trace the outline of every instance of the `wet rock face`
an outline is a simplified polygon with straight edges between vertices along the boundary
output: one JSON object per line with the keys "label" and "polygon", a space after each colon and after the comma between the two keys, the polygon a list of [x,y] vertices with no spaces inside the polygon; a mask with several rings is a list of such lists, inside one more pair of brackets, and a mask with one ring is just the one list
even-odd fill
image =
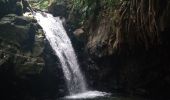
{"label": "wet rock face", "polygon": [[36,93],[33,91],[38,91],[41,86],[40,83],[40,77],[43,69],[45,65],[43,58],[44,40],[44,36],[43,38],[42,34],[37,34],[36,23],[35,24],[36,21],[32,19],[20,16],[18,16],[14,14],[10,14],[5,16],[0,20],[0,78],[2,79],[0,85],[0,91],[4,93],[3,98],[11,99],[15,99],[19,97],[23,99],[24,98],[23,96],[32,94]]}
{"label": "wet rock face", "polygon": [[26,8],[30,6],[29,5],[27,1],[25,0],[0,0],[0,10],[1,8],[0,13],[0,18],[1,18],[7,14],[16,14],[20,16],[21,16],[24,14],[22,13],[28,11],[28,8]]}
{"label": "wet rock face", "polygon": [[[8,9],[9,7],[9,2],[6,0],[0,0],[0,10],[1,8],[0,13],[0,18],[7,14],[11,13],[13,8],[12,4],[10,9]],[[14,0],[12,0],[12,1],[13,1]]]}
{"label": "wet rock face", "polygon": [[45,44],[44,55],[45,64],[46,64],[43,72],[44,78],[43,76],[44,89],[48,92],[45,94],[47,94],[52,97],[56,96],[58,97],[62,97],[68,94],[68,91],[66,85],[67,85],[65,81],[63,71],[61,66],[60,63],[59,59],[55,54],[52,48],[47,40],[45,40]]}
{"label": "wet rock face", "polygon": [[[82,49],[87,50],[85,56],[83,50],[79,56],[80,64],[91,87],[98,89],[115,92],[125,92],[134,95],[138,95],[163,98],[169,97],[170,83],[169,79],[170,77],[170,66],[168,61],[170,57],[169,48],[170,40],[169,42],[170,34],[169,36],[170,31],[169,24],[168,25],[169,19],[169,14],[167,9],[167,12],[161,16],[162,18],[160,21],[161,27],[160,31],[161,45],[154,47],[149,48],[151,49],[146,50],[138,45],[128,49],[125,49],[128,47],[121,48],[120,52],[114,45],[117,37],[113,26],[114,25],[111,19],[106,17],[99,19],[97,23],[93,21],[90,25],[91,26],[85,25],[85,27],[90,27],[90,29],[83,31],[90,33],[84,36],[79,27],[81,26],[76,26],[77,30],[73,32],[77,39],[80,40],[88,38],[85,42],[84,40]],[[125,46],[129,46],[128,43],[125,42]],[[83,42],[79,40],[77,44]],[[78,16],[74,16],[76,20],[76,17],[78,20]],[[76,49],[81,46],[79,45],[77,46]],[[168,10],[170,7],[167,7]],[[131,41],[130,39],[127,41]]]}
{"label": "wet rock face", "polygon": [[26,49],[30,49],[33,44],[33,43],[35,39],[35,32],[36,32],[34,28],[34,24],[29,22],[31,22],[31,19],[22,17],[19,17],[14,14],[10,14],[8,15],[7,15],[0,20],[0,27],[1,33],[1,37],[7,39],[12,42],[16,44],[22,48],[26,50]]}
{"label": "wet rock face", "polygon": [[4,94],[3,99],[20,99],[18,100],[26,99],[30,100],[33,98],[54,98],[63,96],[67,94],[66,84],[65,83],[61,67],[56,67],[61,65],[60,64],[58,59],[54,54],[52,49],[48,43],[48,41],[44,41],[45,39],[44,34],[43,36],[43,31],[34,19],[21,16],[18,16],[14,14],[9,14],[5,16],[0,20],[0,78],[2,79],[0,85],[0,91],[5,91]]}
{"label": "wet rock face", "polygon": [[[39,64],[37,65],[41,65],[41,63],[43,63],[42,57],[41,57],[43,50],[43,37],[37,34],[36,33],[36,23],[32,23],[34,22],[34,20],[29,18],[19,16],[12,14],[8,14],[10,15],[7,15],[0,20],[0,34],[1,44],[2,48],[1,53],[5,53],[6,52],[12,55],[15,56],[16,54],[16,59],[15,58],[15,57],[13,58],[16,63],[16,64],[20,64],[27,65],[23,63],[25,62],[25,60],[28,60],[28,62],[26,61],[28,63],[28,66],[30,66],[31,62],[34,66],[33,62],[37,63],[35,62],[38,60],[39,60]],[[16,60],[18,56],[20,60]],[[22,63],[17,63],[18,61]],[[8,52],[8,48],[10,51]],[[6,48],[7,50],[5,50]],[[23,56],[23,60],[22,58]],[[34,58],[35,56],[35,60]],[[11,51],[13,52],[10,52]],[[37,58],[39,59],[36,59]]]}
{"label": "wet rock face", "polygon": [[0,0],[0,10],[1,8],[0,13],[0,17],[1,19],[4,15],[8,14],[13,13],[13,14],[22,15],[23,11],[23,5],[21,1],[13,0]]}

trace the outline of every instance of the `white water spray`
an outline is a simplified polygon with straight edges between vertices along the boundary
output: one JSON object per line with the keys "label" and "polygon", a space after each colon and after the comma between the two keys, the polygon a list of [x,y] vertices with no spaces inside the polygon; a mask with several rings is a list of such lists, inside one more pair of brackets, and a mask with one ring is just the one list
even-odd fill
{"label": "white water spray", "polygon": [[70,40],[62,24],[62,22],[59,17],[54,18],[52,15],[45,13],[44,15],[40,13],[36,13],[36,16],[35,16],[38,21],[38,22],[41,26],[45,32],[45,35],[55,53],[58,57],[60,61],[67,84],[68,89],[70,94],[74,94],[82,92],[84,92],[87,90],[86,85],[86,83],[82,74],[79,68],[79,67],[75,53]]}
{"label": "white water spray", "polygon": [[108,94],[104,92],[94,91],[88,91],[84,77],[81,72],[79,68],[79,66],[75,52],[72,46],[72,44],[62,24],[62,22],[59,17],[55,17],[55,19],[51,14],[45,13],[37,13],[36,12],[35,17],[40,25],[43,29],[45,33],[45,35],[51,46],[54,51],[55,55],[59,58],[63,71],[67,85],[68,91],[69,89],[70,96],[65,97],[68,98],[74,98],[72,99],[79,98],[94,98],[94,97],[107,95]]}

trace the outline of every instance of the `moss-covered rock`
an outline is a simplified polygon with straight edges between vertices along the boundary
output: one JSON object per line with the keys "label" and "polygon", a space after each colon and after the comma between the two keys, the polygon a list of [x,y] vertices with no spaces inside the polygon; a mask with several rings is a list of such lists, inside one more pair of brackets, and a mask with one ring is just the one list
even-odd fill
{"label": "moss-covered rock", "polygon": [[[40,78],[43,69],[45,65],[43,57],[44,42],[44,38],[42,34],[39,33],[38,35],[37,31],[37,25],[35,20],[33,19],[21,16],[18,16],[14,14],[10,14],[5,16],[0,20],[0,77],[2,82],[0,85],[0,91],[6,91],[10,91],[10,93],[6,93],[4,92],[4,95],[10,95],[4,98],[7,99],[13,99],[13,97],[17,97],[16,98],[20,97],[23,99],[25,95],[30,95],[32,91],[36,90],[37,92],[38,88],[34,87],[34,85],[39,83],[40,82],[38,78]],[[28,87],[26,88],[22,89],[24,88],[22,87]]]}
{"label": "moss-covered rock", "polygon": [[22,48],[25,49],[30,49],[33,44],[35,38],[35,34],[36,30],[33,28],[35,28],[33,23],[30,22],[32,21],[28,18],[23,17],[19,17],[13,14],[8,14],[10,15],[7,15],[0,20],[0,27],[1,33],[0,37],[5,39],[18,45]]}
{"label": "moss-covered rock", "polygon": [[[8,43],[10,43],[11,43],[16,46],[13,47],[9,44],[9,49],[13,49],[17,51],[11,53],[14,53],[13,63],[16,64],[17,73],[19,72],[24,73],[26,70],[27,69],[34,72],[32,73],[36,73],[33,71],[37,71],[38,74],[41,71],[36,69],[36,65],[38,69],[42,69],[43,65],[44,66],[42,58],[43,48],[43,36],[38,36],[41,34],[36,34],[36,26],[33,19],[28,18],[19,16],[12,14],[8,14],[10,15],[7,15],[0,20],[0,38],[2,39],[2,43],[1,44],[3,50],[6,46],[7,45],[8,47]],[[18,59],[17,55],[15,58],[15,52],[19,57]],[[42,65],[41,68],[39,68],[40,66],[41,65]],[[7,41],[9,41],[8,42],[4,42]],[[32,67],[30,67],[31,65]],[[33,67],[34,65],[35,67]],[[23,67],[23,71],[22,69]],[[32,60],[33,59],[35,60]]]}

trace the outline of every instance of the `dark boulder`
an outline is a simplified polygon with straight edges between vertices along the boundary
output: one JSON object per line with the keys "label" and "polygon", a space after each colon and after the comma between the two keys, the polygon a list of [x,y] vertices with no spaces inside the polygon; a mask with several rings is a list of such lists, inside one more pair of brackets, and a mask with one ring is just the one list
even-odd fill
{"label": "dark boulder", "polygon": [[68,16],[67,6],[66,2],[68,1],[66,0],[64,1],[59,2],[61,1],[59,1],[53,2],[48,8],[49,13],[51,13],[55,16],[59,16],[66,17]]}
{"label": "dark boulder", "polygon": [[4,15],[12,13],[15,13],[16,9],[16,0],[0,0],[0,10],[1,8],[0,13],[0,17],[1,19]]}

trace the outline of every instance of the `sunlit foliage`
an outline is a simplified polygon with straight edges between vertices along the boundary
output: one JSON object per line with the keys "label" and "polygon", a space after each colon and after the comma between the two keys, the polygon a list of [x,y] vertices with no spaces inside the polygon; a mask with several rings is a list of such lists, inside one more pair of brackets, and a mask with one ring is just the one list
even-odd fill
{"label": "sunlit foliage", "polygon": [[37,0],[33,1],[29,1],[33,8],[41,9],[44,10],[42,9],[47,9],[47,7],[51,4],[51,0]]}
{"label": "sunlit foliage", "polygon": [[89,17],[95,16],[98,17],[100,16],[96,14],[100,12],[101,15],[103,11],[107,9],[108,12],[108,9],[111,9],[112,11],[109,12],[113,12],[113,10],[120,1],[122,0],[71,0],[72,8],[72,10],[77,12],[81,15],[81,19],[80,19],[82,23],[87,19],[88,21]]}

